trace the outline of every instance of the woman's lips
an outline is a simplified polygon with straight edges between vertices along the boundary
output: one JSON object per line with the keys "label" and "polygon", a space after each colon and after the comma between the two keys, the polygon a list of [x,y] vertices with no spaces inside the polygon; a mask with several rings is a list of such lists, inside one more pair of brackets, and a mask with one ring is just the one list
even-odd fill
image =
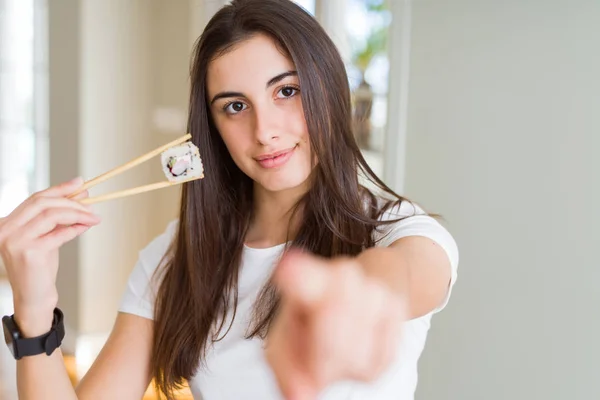
{"label": "woman's lips", "polygon": [[256,161],[264,168],[268,169],[280,167],[287,163],[292,156],[296,148],[296,145],[295,147],[285,150],[280,151],[265,155],[262,155],[256,158]]}

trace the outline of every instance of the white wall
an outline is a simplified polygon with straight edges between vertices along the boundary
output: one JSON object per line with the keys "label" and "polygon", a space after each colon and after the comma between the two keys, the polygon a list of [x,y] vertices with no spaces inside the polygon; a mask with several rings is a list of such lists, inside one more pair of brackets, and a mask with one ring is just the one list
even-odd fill
{"label": "white wall", "polygon": [[[79,127],[80,123],[79,103],[80,99],[80,70],[79,61],[80,1],[56,1],[48,4],[49,81],[48,116],[50,142],[49,140],[49,178],[52,185],[70,179],[79,173],[79,165],[80,155],[78,150],[80,141]],[[80,308],[79,293],[80,272],[79,267],[80,244],[76,241],[63,246],[60,253],[60,268],[57,280],[57,286],[60,297],[60,305],[66,316],[66,323],[77,331],[80,324],[79,312]]]}
{"label": "white wall", "polygon": [[423,0],[413,2],[405,194],[436,212],[443,214],[461,249],[459,279],[449,307],[434,318],[431,336],[420,366],[420,385],[417,398],[430,400],[579,399],[600,399],[600,256],[597,248],[600,241],[600,159],[596,158],[600,147],[600,2],[580,0],[483,1],[479,0]]}
{"label": "white wall", "polygon": [[[191,46],[209,13],[216,5],[193,0],[168,3],[161,0],[104,0],[49,1],[50,109],[50,179],[52,185],[80,174],[86,178],[94,177],[185,134],[189,86],[189,71]],[[103,218],[103,223],[62,249],[58,286],[61,306],[65,311],[68,333],[64,348],[69,352],[80,351],[81,344],[87,348],[84,362],[90,362],[111,329],[128,276],[136,261],[139,250],[164,229],[168,221],[175,217],[178,209],[179,186],[95,205],[95,209]],[[94,195],[164,180],[158,157],[92,189]],[[157,109],[182,117],[170,122],[170,131],[157,127]]]}
{"label": "white wall", "polygon": [[[151,8],[139,1],[107,1],[83,0],[81,11],[81,52],[80,57],[81,77],[79,169],[85,178],[92,178],[153,149],[150,118],[152,103],[150,84],[153,72],[150,61],[151,47],[150,39],[151,19]],[[130,269],[137,259],[137,250],[150,240],[153,229],[151,195],[140,195],[124,199],[99,204],[93,207],[103,219],[102,224],[82,236],[79,260],[81,303],[79,332],[101,332],[112,324],[121,294]],[[96,195],[149,183],[154,161],[141,165],[92,189],[91,194]]]}
{"label": "white wall", "polygon": [[[191,48],[210,16],[224,4],[224,0],[185,0],[170,2],[159,0],[53,0],[48,2],[50,170],[50,183],[55,184],[80,174],[89,179],[175,139],[186,133]],[[165,228],[167,223],[178,214],[180,186],[99,204],[94,207],[103,219],[102,224],[61,249],[61,264],[57,284],[60,296],[59,305],[65,311],[67,332],[63,350],[77,353],[79,372],[84,373],[99,351],[112,327],[126,282],[141,249]],[[157,157],[92,189],[92,196],[158,181],[165,179]]]}

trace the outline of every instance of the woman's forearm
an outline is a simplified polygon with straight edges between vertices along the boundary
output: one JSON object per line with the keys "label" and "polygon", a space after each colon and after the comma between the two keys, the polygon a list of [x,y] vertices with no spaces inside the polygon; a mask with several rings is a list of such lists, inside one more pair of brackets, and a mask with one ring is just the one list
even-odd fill
{"label": "woman's forearm", "polygon": [[[71,400],[78,399],[67,372],[61,350],[58,348],[49,356],[44,353],[37,355],[24,357],[17,361],[17,388],[20,400]],[[22,307],[19,303],[15,301],[15,321],[23,337],[36,337],[47,333],[52,325],[52,310]]]}
{"label": "woman's forearm", "polygon": [[451,277],[451,271],[450,262],[444,250],[436,243],[426,237],[407,237],[397,241],[388,247],[373,247],[362,252],[357,259],[366,275],[380,281],[395,293],[403,297],[407,302],[409,318],[416,318],[430,312],[438,306],[446,296]]}
{"label": "woman's forearm", "polygon": [[68,375],[60,349],[56,349],[50,356],[43,354],[29,357],[25,357],[17,362],[17,384],[19,400],[76,400],[77,396]]}

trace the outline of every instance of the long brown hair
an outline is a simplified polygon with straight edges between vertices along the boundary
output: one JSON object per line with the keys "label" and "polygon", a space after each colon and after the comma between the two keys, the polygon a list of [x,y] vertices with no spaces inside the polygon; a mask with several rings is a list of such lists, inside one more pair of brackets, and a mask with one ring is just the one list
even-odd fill
{"label": "long brown hair", "polygon": [[[404,200],[381,181],[366,163],[356,143],[351,126],[351,96],[344,64],[333,42],[312,16],[289,0],[234,0],[211,19],[196,45],[191,70],[191,90],[188,128],[194,142],[200,149],[206,172],[203,180],[185,184],[182,193],[178,232],[167,255],[155,306],[154,341],[152,351],[152,372],[158,389],[172,399],[173,391],[192,378],[204,364],[206,352],[211,343],[228,332],[224,322],[236,312],[238,275],[244,241],[253,208],[253,182],[235,165],[211,118],[207,102],[206,83],[208,63],[255,34],[265,34],[272,38],[294,63],[299,77],[301,95],[313,156],[317,162],[311,177],[311,187],[295,209],[302,214],[301,223],[291,238],[293,245],[322,256],[355,255],[374,245],[372,235],[374,229],[383,222],[377,221],[383,207],[378,206],[376,197],[358,182],[360,173],[391,199],[383,208]],[[248,337],[265,337],[278,306],[278,295],[272,284],[267,284],[255,305],[254,324],[249,328]]]}

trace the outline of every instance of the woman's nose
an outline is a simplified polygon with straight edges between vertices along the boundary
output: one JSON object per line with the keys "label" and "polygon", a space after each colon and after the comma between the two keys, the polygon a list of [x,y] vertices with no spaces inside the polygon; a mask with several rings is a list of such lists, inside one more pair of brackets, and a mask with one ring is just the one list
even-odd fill
{"label": "woman's nose", "polygon": [[280,135],[280,125],[277,120],[278,116],[275,110],[269,110],[264,108],[261,109],[255,108],[256,118],[255,134],[258,142],[263,145],[267,145],[278,139]]}

